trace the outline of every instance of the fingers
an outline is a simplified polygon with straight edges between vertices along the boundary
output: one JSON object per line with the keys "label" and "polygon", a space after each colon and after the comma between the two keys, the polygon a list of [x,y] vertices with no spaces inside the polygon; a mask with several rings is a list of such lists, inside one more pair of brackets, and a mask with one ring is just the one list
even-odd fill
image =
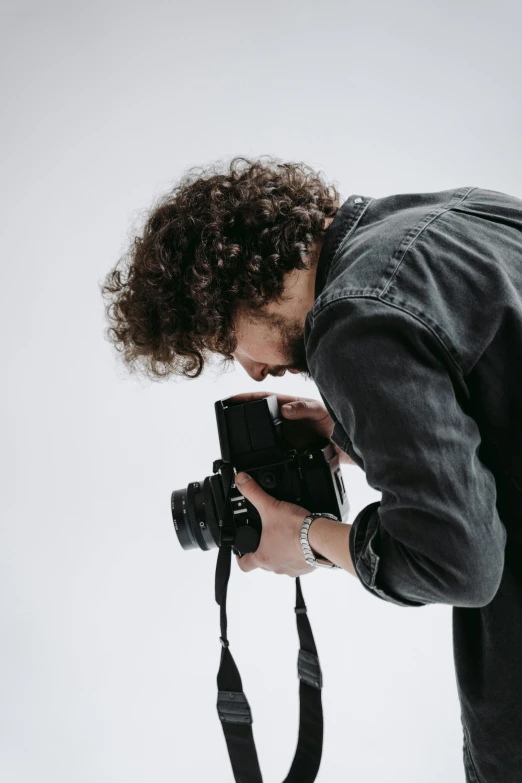
{"label": "fingers", "polygon": [[247,402],[265,398],[265,397],[274,395],[275,393],[280,406],[288,402],[292,402],[300,398],[296,398],[295,395],[291,395],[281,394],[273,392],[259,390],[261,391],[256,391],[238,394],[231,397],[229,399],[236,402]]}
{"label": "fingers", "polygon": [[230,401],[245,402],[252,401],[256,399],[261,399],[268,396],[271,396],[272,392],[266,391],[256,391],[252,392],[242,393],[229,397]]}
{"label": "fingers", "polygon": [[281,408],[283,415],[296,418],[304,418],[316,421],[320,421],[329,417],[329,414],[322,403],[316,400],[302,399],[298,398],[292,401],[292,409],[289,409],[284,406]]}
{"label": "fingers", "polygon": [[[325,418],[329,415],[322,402],[314,399],[300,397],[293,395],[283,394],[262,390],[237,394],[229,398],[233,402],[248,402],[265,398],[269,396],[276,395],[280,408],[288,403],[296,404],[296,411],[300,413],[312,414],[306,418],[313,418],[317,420]],[[286,409],[283,413],[287,413]]]}
{"label": "fingers", "polygon": [[255,569],[255,568],[259,567],[254,558],[252,554],[247,554],[240,557],[236,554],[236,560],[240,569],[244,572],[248,572]]}
{"label": "fingers", "polygon": [[251,477],[247,478],[247,474],[238,473],[236,476],[236,487],[246,499],[254,505],[256,509],[260,512],[261,516],[272,506],[279,503],[274,497],[270,495]]}

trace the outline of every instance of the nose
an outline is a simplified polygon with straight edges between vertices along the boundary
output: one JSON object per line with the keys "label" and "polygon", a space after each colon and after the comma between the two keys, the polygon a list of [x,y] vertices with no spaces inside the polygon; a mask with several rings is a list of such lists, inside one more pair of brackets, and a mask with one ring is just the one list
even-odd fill
{"label": "nose", "polygon": [[[264,381],[269,372],[269,367],[267,363],[257,362],[253,360],[249,360],[239,356],[236,354],[232,354],[237,362],[238,361],[250,377],[258,382]],[[286,372],[286,368],[277,373],[275,377],[282,377]],[[290,370],[290,372],[299,372],[297,371]]]}
{"label": "nose", "polygon": [[251,378],[258,382],[261,382],[265,379],[268,372],[268,365],[265,363],[257,363],[252,361],[248,361],[244,359],[239,357],[235,357],[236,359]]}
{"label": "nose", "polygon": [[257,369],[251,370],[253,371],[247,370],[247,371],[250,376],[251,377],[258,382],[262,382],[266,377],[267,373],[265,368],[260,370],[256,368]]}
{"label": "nose", "polygon": [[[245,367],[246,370],[250,377],[259,382],[264,381],[268,374],[268,364],[262,364],[260,365],[256,365],[249,367]],[[275,377],[281,377],[285,375],[286,370],[282,370],[277,373]]]}

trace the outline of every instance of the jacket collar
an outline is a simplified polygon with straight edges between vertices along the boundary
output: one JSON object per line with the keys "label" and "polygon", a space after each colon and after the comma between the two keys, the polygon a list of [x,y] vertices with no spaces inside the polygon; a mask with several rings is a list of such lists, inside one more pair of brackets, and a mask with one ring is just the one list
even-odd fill
{"label": "jacket collar", "polygon": [[352,233],[360,219],[366,207],[374,198],[358,195],[350,195],[339,208],[326,232],[317,264],[314,299],[317,299],[325,286],[330,269],[335,256],[342,242]]}

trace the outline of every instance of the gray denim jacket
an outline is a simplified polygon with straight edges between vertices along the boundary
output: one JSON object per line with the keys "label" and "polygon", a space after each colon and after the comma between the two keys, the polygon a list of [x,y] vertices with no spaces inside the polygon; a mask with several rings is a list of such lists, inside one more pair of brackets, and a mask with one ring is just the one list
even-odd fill
{"label": "gray denim jacket", "polygon": [[318,264],[314,304],[305,321],[305,338],[308,367],[335,425],[332,438],[364,471],[369,485],[383,494],[381,501],[368,505],[354,519],[349,540],[351,556],[362,585],[378,598],[409,608],[433,603],[453,605],[454,653],[464,738],[463,755],[468,783],[522,783],[522,199],[472,186],[433,193],[403,194],[377,199],[353,195],[342,204],[326,234]]}

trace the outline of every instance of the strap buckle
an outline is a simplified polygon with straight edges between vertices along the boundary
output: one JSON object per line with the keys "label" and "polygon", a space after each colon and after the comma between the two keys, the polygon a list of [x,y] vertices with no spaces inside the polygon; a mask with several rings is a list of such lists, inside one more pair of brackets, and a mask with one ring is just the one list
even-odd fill
{"label": "strap buckle", "polygon": [[252,724],[253,720],[249,704],[244,693],[235,691],[218,691],[217,710],[221,721],[226,723],[243,724]]}
{"label": "strap buckle", "polygon": [[318,656],[312,653],[300,649],[298,657],[298,677],[300,680],[317,689],[322,689],[322,674]]}

